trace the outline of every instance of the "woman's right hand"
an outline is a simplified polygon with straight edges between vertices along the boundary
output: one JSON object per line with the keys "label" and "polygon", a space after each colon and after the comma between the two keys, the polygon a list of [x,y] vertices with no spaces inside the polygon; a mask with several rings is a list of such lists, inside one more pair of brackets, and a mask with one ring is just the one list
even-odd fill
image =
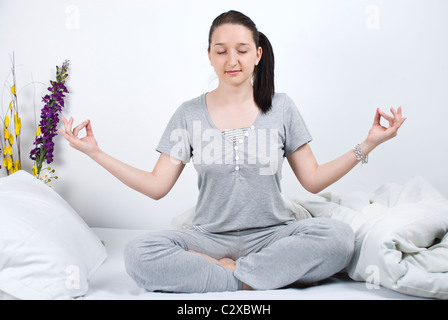
{"label": "woman's right hand", "polygon": [[[63,124],[64,122],[65,131],[61,129],[58,130],[65,138],[70,144],[70,146],[84,153],[92,158],[101,151],[95,138],[93,132],[90,120],[87,120],[73,129],[72,128],[74,120],[72,116],[68,122],[66,118],[62,118]],[[78,137],[79,133],[85,128],[86,130],[86,136],[82,138]]]}

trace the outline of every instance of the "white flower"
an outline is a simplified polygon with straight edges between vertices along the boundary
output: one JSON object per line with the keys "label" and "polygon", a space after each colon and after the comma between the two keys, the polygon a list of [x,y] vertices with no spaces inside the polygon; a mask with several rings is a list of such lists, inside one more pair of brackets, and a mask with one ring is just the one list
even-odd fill
{"label": "white flower", "polygon": [[42,171],[39,175],[39,179],[43,181],[46,181],[51,178],[50,173],[45,171]]}

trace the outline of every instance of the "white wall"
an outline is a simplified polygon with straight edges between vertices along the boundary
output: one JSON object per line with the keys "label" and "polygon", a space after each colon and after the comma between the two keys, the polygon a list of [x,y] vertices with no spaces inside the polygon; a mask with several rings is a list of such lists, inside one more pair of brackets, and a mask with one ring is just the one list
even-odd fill
{"label": "white wall", "polygon": [[[0,80],[7,80],[9,71],[9,55],[15,50],[19,89],[34,80],[47,83],[53,76],[56,65],[69,58],[72,65],[68,86],[71,92],[65,114],[74,116],[78,123],[90,118],[101,147],[115,157],[143,169],[152,170],[158,156],[154,149],[170,116],[181,103],[212,89],[216,83],[206,53],[208,32],[213,19],[222,12],[233,9],[245,12],[272,41],[277,59],[276,79],[278,92],[287,92],[299,106],[313,136],[312,147],[319,162],[326,162],[346,152],[367,136],[376,109],[403,106],[407,121],[396,139],[382,146],[372,154],[368,165],[358,167],[329,190],[343,193],[361,190],[370,191],[385,182],[403,183],[414,175],[422,175],[448,197],[448,176],[445,166],[448,162],[448,0],[326,0],[290,1],[246,0],[242,1],[176,0],[0,0]],[[172,218],[193,205],[197,195],[196,176],[190,164],[171,193],[161,201],[156,202],[130,190],[85,156],[71,149],[62,138],[58,137],[55,167],[61,179],[54,187],[91,226],[163,229],[168,228]],[[33,104],[39,112],[46,86],[37,84],[23,88],[20,97],[22,116],[26,118],[23,133],[24,154],[29,152],[34,134]],[[287,163],[284,168],[284,193],[302,192]],[[6,110],[8,102],[7,87],[3,87],[0,107]],[[29,170],[31,162],[23,164]]]}

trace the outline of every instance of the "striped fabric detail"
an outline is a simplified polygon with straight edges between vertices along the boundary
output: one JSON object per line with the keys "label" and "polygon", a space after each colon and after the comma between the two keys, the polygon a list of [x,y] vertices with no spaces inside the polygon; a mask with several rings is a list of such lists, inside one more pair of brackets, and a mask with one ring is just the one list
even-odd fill
{"label": "striped fabric detail", "polygon": [[224,136],[228,139],[234,143],[238,142],[239,140],[244,139],[244,137],[248,136],[248,135],[250,128],[244,128],[240,129],[235,129],[227,130],[223,131]]}
{"label": "striped fabric detail", "polygon": [[196,230],[201,232],[202,233],[208,233],[207,230],[205,230],[202,226],[196,225],[191,226]]}

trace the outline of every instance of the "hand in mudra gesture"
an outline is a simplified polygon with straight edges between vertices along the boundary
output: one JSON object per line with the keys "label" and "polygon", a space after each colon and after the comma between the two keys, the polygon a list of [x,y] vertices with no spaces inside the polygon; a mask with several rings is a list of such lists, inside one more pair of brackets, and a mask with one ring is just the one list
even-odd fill
{"label": "hand in mudra gesture", "polygon": [[[397,110],[391,108],[392,117],[379,109],[377,109],[374,122],[372,127],[366,140],[367,143],[374,147],[375,147],[397,136],[398,131],[407,118],[403,118],[402,113],[402,109],[400,106]],[[387,120],[390,126],[387,128],[381,125],[381,117]]]}
{"label": "hand in mudra gesture", "polygon": [[[82,152],[91,157],[100,151],[98,144],[94,136],[90,120],[87,120],[73,129],[72,128],[74,120],[72,116],[68,122],[64,117],[62,120],[64,124],[65,130],[60,129],[58,130],[65,138],[70,144],[70,146]],[[82,138],[79,138],[79,133],[85,128],[86,130],[86,136]]]}

